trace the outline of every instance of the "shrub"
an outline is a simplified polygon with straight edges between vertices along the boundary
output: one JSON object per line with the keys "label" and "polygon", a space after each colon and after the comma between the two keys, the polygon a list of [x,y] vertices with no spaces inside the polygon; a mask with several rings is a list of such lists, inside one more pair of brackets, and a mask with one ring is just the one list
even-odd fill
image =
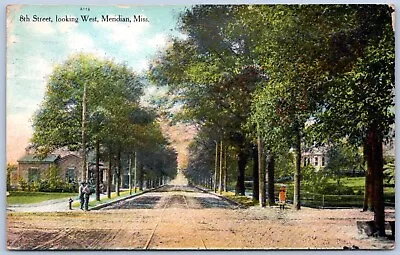
{"label": "shrub", "polygon": [[15,166],[17,165],[7,164],[7,169],[6,184],[7,190],[11,190],[11,177],[12,173],[16,171],[17,170],[17,166]]}
{"label": "shrub", "polygon": [[28,185],[26,181],[21,177],[20,176],[18,181],[20,188],[23,190],[21,191],[25,191],[27,189]]}
{"label": "shrub", "polygon": [[39,191],[44,192],[48,192],[50,190],[50,186],[47,180],[41,180],[39,184]]}

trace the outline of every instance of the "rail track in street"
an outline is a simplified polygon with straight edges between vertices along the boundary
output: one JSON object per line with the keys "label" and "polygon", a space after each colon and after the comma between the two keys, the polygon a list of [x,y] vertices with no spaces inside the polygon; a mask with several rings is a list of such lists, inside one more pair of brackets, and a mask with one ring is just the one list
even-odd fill
{"label": "rail track in street", "polygon": [[[184,185],[167,185],[156,189],[151,192],[144,193],[113,205],[102,208],[101,210],[120,209],[162,209],[164,215],[164,211],[170,209],[194,209],[217,208],[228,208],[232,209],[237,208],[237,205],[216,195],[195,187]],[[163,218],[160,218],[153,228],[149,237],[144,245],[143,249],[151,249],[158,244],[153,244],[153,240],[160,225],[163,224]],[[205,242],[201,235],[197,235],[201,249],[207,249]]]}

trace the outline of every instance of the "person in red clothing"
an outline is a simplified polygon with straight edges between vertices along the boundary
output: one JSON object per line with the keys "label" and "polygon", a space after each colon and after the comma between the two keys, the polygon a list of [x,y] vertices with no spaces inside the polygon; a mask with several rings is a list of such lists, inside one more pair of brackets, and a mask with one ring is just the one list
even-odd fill
{"label": "person in red clothing", "polygon": [[279,195],[279,199],[280,209],[284,209],[282,210],[286,209],[283,207],[285,207],[286,199],[286,188],[285,186],[281,186],[280,189]]}

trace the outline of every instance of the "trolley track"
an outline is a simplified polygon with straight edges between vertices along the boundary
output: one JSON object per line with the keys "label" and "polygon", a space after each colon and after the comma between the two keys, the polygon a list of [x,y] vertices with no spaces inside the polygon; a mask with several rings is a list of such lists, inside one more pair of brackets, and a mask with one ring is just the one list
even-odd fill
{"label": "trolley track", "polygon": [[[162,218],[160,218],[159,222],[157,222],[148,239],[144,247],[142,249],[147,250],[152,247],[151,246],[153,240],[158,227],[162,224]],[[179,195],[171,195],[173,196],[168,196],[167,200],[163,205],[162,209],[163,213],[169,208],[174,206],[173,205],[170,204],[181,200],[176,198]],[[188,203],[187,198],[185,194],[180,194],[179,197],[181,197],[183,202],[184,207],[187,209],[191,209]],[[201,236],[197,236],[200,240],[203,249],[207,249],[207,248],[203,239]],[[176,185],[171,189],[174,190],[180,190]],[[193,222],[194,224],[197,222]]]}

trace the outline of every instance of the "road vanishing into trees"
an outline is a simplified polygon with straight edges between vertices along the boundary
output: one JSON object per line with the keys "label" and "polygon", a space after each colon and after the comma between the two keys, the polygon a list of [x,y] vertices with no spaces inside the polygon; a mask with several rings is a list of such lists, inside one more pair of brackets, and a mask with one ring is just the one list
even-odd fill
{"label": "road vanishing into trees", "polygon": [[166,209],[170,208],[189,209],[221,208],[232,209],[239,207],[235,204],[222,198],[193,187],[173,185],[167,185],[160,188],[153,192],[146,193],[140,196],[135,197],[105,208],[102,210],[121,209]]}
{"label": "road vanishing into trees", "polygon": [[[291,209],[280,211],[278,207],[262,208],[256,207],[244,208],[216,195],[191,187],[181,182],[174,182],[169,185],[101,209],[84,212],[77,210],[66,212],[37,212],[33,213],[9,212],[7,219],[8,228],[7,245],[10,250],[91,250],[106,249],[110,250],[177,249],[275,249],[295,248],[302,249],[316,248],[341,249],[355,245],[361,249],[394,249],[394,241],[369,238],[358,233],[355,221],[371,219],[373,212],[362,212],[358,209],[317,210],[305,207],[298,211]],[[386,217],[394,219],[394,209],[387,211]]]}

